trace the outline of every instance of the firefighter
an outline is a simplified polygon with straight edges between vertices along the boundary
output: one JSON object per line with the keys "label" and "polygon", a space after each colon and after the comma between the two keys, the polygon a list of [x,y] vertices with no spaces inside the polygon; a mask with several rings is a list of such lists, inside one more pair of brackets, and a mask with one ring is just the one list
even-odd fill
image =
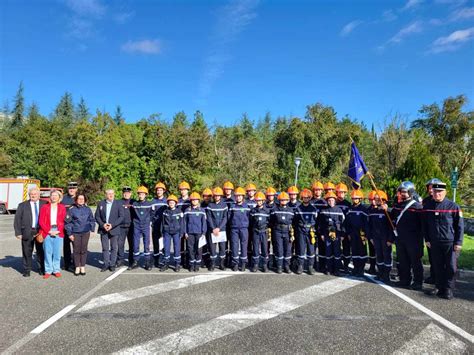
{"label": "firefighter", "polygon": [[303,189],[300,195],[302,202],[295,210],[295,214],[293,222],[296,232],[296,250],[298,257],[298,264],[296,273],[300,274],[303,272],[305,260],[308,260],[308,274],[312,275],[314,274],[316,231],[316,224],[318,213],[316,207],[311,204],[312,192],[308,189]]}
{"label": "firefighter", "polygon": [[319,181],[314,181],[312,185],[312,189],[313,197],[311,201],[311,205],[312,203],[318,210],[326,206],[327,204],[322,195],[324,187],[322,183]]}
{"label": "firefighter", "polygon": [[276,197],[276,190],[272,187],[268,187],[266,190],[265,194],[266,198],[266,202],[265,206],[269,209],[271,210],[272,209],[276,206],[275,195]]}
{"label": "firefighter", "polygon": [[131,198],[132,188],[128,186],[124,186],[122,189],[122,198],[120,201],[124,209],[124,220],[120,227],[121,231],[118,242],[118,254],[116,267],[120,267],[124,265],[125,255],[125,241],[127,241],[129,249],[128,262],[130,268],[133,263],[133,229],[131,215],[131,209],[133,201]]}
{"label": "firefighter", "polygon": [[[346,216],[351,206],[351,203],[345,199],[346,193],[347,195],[348,190],[347,186],[343,183],[338,183],[335,188],[336,194],[336,204],[343,212]],[[342,240],[342,260],[345,273],[350,269],[348,267],[351,260],[351,243],[348,237],[344,236]]]}
{"label": "firefighter", "polygon": [[234,202],[235,204],[234,195],[233,197],[234,186],[231,181],[226,181],[223,185],[223,189],[224,195],[223,200],[227,205],[227,206],[229,209]]}
{"label": "firefighter", "polygon": [[164,252],[164,256],[160,271],[164,271],[168,269],[170,261],[171,242],[173,242],[174,257],[173,257],[175,265],[175,272],[179,272],[181,267],[181,254],[180,250],[181,246],[181,238],[184,234],[184,215],[180,208],[177,208],[178,198],[174,195],[169,195],[167,199],[168,207],[163,212],[161,216],[161,221],[160,225],[161,229],[161,235],[163,236]]}
{"label": "firefighter", "polygon": [[160,259],[163,254],[162,248],[160,250],[160,238],[162,237],[161,230],[161,226],[162,216],[163,212],[168,206],[166,197],[164,196],[166,189],[165,183],[159,182],[155,183],[155,198],[151,201],[154,210],[154,214],[152,220],[152,232],[153,250],[154,264],[157,268],[160,264]]}
{"label": "firefighter", "polygon": [[395,241],[397,258],[399,262],[398,266],[399,282],[396,286],[418,290],[422,290],[423,276],[424,271],[422,263],[423,249],[423,238],[421,228],[421,211],[423,207],[414,197],[415,193],[415,187],[413,183],[409,181],[403,181],[397,189],[400,196],[401,201],[395,204],[391,211],[390,215],[396,228]]}
{"label": "firefighter", "polygon": [[[229,211],[232,206],[235,202],[233,191],[234,191],[234,186],[231,181],[226,181],[223,185],[223,189],[224,195],[223,200],[227,206]],[[227,238],[226,247],[226,262],[227,267],[232,267],[231,243],[231,233],[230,222],[228,218],[226,229]]]}
{"label": "firefighter", "polygon": [[341,264],[341,240],[344,235],[344,223],[345,217],[343,212],[340,207],[336,206],[336,195],[333,191],[329,191],[324,195],[328,205],[319,212],[317,224],[319,231],[326,248],[326,269],[322,271],[325,274],[329,273],[335,276],[339,276],[339,271]]}
{"label": "firefighter", "polygon": [[202,247],[199,247],[200,238],[205,238],[207,230],[207,223],[205,210],[200,205],[200,196],[198,192],[194,192],[188,197],[191,202],[191,206],[187,208],[184,214],[185,237],[187,241],[189,259],[189,272],[198,272],[200,268],[202,256]]}
{"label": "firefighter", "polygon": [[202,193],[202,198],[201,207],[205,209],[212,201],[213,192],[212,191],[210,188],[205,188]]}
{"label": "firefighter", "polygon": [[367,260],[367,237],[368,218],[367,209],[361,202],[364,198],[363,191],[356,189],[351,192],[352,205],[346,214],[345,225],[346,234],[350,241],[352,253],[352,259],[354,267],[352,272],[353,276],[360,277],[364,276],[364,271]]}
{"label": "firefighter", "polygon": [[[202,196],[201,209],[202,207],[207,214],[207,208],[212,201],[212,190],[209,188],[205,188],[202,193]],[[202,251],[202,261],[204,265],[210,265],[210,257],[209,242],[208,242],[203,246]],[[208,227],[206,235],[206,241],[208,241],[210,237],[210,230]]]}
{"label": "firefighter", "polygon": [[294,232],[292,227],[292,223],[294,216],[294,209],[288,206],[289,200],[289,195],[285,192],[281,192],[278,196],[279,204],[270,212],[270,222],[273,245],[274,250],[277,261],[277,273],[281,274],[283,270],[283,266],[286,273],[291,273],[290,267],[291,253],[291,246],[294,239]]}
{"label": "firefighter", "polygon": [[149,190],[144,186],[140,186],[137,190],[138,195],[138,199],[132,203],[132,221],[134,229],[134,261],[132,265],[132,269],[138,267],[138,261],[140,254],[140,240],[143,236],[144,256],[144,266],[145,270],[151,270],[153,265],[150,260],[151,253],[150,252],[150,233],[152,216],[154,212],[151,201],[147,201],[146,198]]}
{"label": "firefighter", "polygon": [[246,201],[249,208],[252,209],[255,207],[256,207],[257,203],[255,199],[256,190],[256,186],[254,184],[250,183],[246,186],[246,189],[247,197]]}
{"label": "firefighter", "polygon": [[260,258],[262,260],[263,268],[263,272],[268,272],[268,231],[270,215],[270,210],[265,205],[265,195],[261,192],[256,192],[255,199],[258,205],[250,210],[250,227],[253,245],[253,259],[252,272],[257,272]]}
{"label": "firefighter", "polygon": [[[229,210],[229,225],[231,233],[232,268],[233,271],[239,271],[239,258],[240,260],[240,270],[245,272],[247,261],[249,223],[250,209],[245,201],[244,202],[245,191],[242,187],[239,187],[235,190],[234,194],[236,201]],[[240,258],[239,255],[239,245],[240,247]]]}
{"label": "firefighter", "polygon": [[300,204],[299,200],[298,202],[298,197],[299,191],[297,187],[295,186],[290,186],[287,191],[287,192],[289,196],[289,201],[288,206],[294,209],[296,209]]}
{"label": "firefighter", "polygon": [[[187,181],[182,181],[178,186],[179,191],[181,196],[178,200],[177,208],[179,208],[184,213],[191,205],[189,198],[190,185]],[[186,244],[186,238],[181,238],[181,252],[182,258],[181,260],[184,267],[188,267],[188,258]]]}
{"label": "firefighter", "polygon": [[[266,207],[269,211],[270,213],[278,204],[276,198],[276,190],[272,187],[268,187],[266,190],[265,194],[267,199],[266,203]],[[269,227],[268,232],[267,249],[269,254],[268,263],[268,268],[272,268],[276,263],[275,264],[275,259],[274,252],[271,240],[271,230]]]}
{"label": "firefighter", "polygon": [[329,192],[335,192],[335,186],[332,182],[328,182],[323,185],[324,193],[327,194]]}
{"label": "firefighter", "polygon": [[376,279],[388,283],[390,282],[390,272],[392,268],[392,246],[394,237],[393,232],[386,214],[388,197],[384,191],[380,190],[376,190],[374,200],[376,205],[368,212],[368,235],[371,242],[375,247],[377,270],[377,274]]}
{"label": "firefighter", "polygon": [[[223,190],[219,187],[213,188],[213,201],[208,205],[206,210],[208,231],[208,240],[207,244],[210,251],[210,258],[209,271],[214,271],[217,257],[217,253],[216,248],[219,247],[219,267],[221,270],[225,270],[225,261],[226,243],[225,241],[216,243],[213,243],[212,236],[219,237],[220,233],[226,232],[226,228],[228,216],[228,208],[226,204],[223,200]],[[227,238],[230,237],[226,235]]]}
{"label": "firefighter", "polygon": [[[368,274],[375,275],[377,274],[375,264],[376,266],[376,261],[375,248],[374,244],[370,241],[368,244],[368,249],[369,253],[368,257],[369,261],[369,269],[367,272]],[[375,196],[376,192],[377,191],[374,190],[370,191],[367,197],[369,203],[366,207],[368,215],[375,207],[376,209]]]}
{"label": "firefighter", "polygon": [[462,212],[460,208],[457,204],[446,198],[446,184],[442,182],[432,184],[432,194],[433,198],[426,203],[423,207],[423,234],[427,247],[431,249],[435,280],[435,288],[426,293],[450,300],[453,298],[453,291],[455,284],[455,278],[457,259],[462,248],[464,229],[464,224]]}

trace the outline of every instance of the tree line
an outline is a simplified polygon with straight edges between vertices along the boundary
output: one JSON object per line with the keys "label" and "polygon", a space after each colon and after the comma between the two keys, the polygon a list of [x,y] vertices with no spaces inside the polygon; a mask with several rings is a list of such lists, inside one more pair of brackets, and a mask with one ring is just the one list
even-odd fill
{"label": "tree line", "polygon": [[[302,157],[298,181],[300,187],[309,186],[316,180],[350,183],[347,176],[351,137],[355,142],[379,188],[393,194],[401,181],[409,179],[415,183],[419,192],[424,193],[424,185],[429,178],[438,177],[450,184],[450,175],[453,168],[458,166],[459,174],[458,195],[462,204],[472,205],[474,201],[474,172],[473,155],[474,111],[466,110],[467,98],[463,95],[447,98],[440,104],[422,105],[415,120],[409,124],[401,115],[395,114],[383,119],[377,130],[347,116],[339,117],[333,107],[319,103],[308,105],[305,117],[272,117],[270,113],[255,121],[244,114],[237,123],[229,126],[219,124],[209,125],[201,112],[197,111],[190,118],[183,112],[176,113],[172,119],[165,119],[157,113],[133,123],[127,122],[119,105],[113,114],[98,110],[92,115],[83,97],[76,104],[68,91],[61,97],[54,111],[48,117],[41,114],[38,105],[34,103],[25,108],[24,88],[21,83],[10,107],[5,103],[3,110],[3,119],[0,123],[0,177],[26,175],[40,179],[42,186],[62,187],[70,180],[77,180],[93,202],[101,198],[105,188],[120,189],[124,184],[135,188],[142,184],[152,189],[156,181],[164,181],[173,193],[182,180],[187,180],[196,191],[222,184],[226,179],[240,185],[252,182],[262,189],[270,185],[282,190],[293,184],[295,171],[294,157]],[[362,188],[370,190],[369,181],[363,179]]]}

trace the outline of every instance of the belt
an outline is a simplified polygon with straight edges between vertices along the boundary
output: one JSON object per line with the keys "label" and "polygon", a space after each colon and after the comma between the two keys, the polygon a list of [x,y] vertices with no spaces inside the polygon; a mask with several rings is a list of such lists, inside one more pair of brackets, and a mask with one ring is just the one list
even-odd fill
{"label": "belt", "polygon": [[266,232],[267,228],[263,228],[265,229],[253,229],[254,232],[258,233],[262,233]]}
{"label": "belt", "polygon": [[277,224],[276,227],[278,229],[285,230],[289,230],[290,226],[291,225],[283,224]]}

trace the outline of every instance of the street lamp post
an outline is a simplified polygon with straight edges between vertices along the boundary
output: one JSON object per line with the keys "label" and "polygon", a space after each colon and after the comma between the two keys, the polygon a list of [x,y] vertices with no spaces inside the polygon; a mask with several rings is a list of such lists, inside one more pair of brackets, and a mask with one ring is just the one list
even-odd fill
{"label": "street lamp post", "polygon": [[296,169],[295,172],[295,180],[294,185],[297,186],[298,174],[298,169],[300,164],[302,160],[303,159],[299,157],[295,157],[294,161]]}

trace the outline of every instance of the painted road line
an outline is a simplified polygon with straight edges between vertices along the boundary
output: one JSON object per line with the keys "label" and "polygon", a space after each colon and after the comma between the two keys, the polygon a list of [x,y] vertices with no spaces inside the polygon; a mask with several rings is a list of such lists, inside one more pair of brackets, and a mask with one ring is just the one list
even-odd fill
{"label": "painted road line", "polygon": [[[290,277],[295,277],[296,274],[278,274],[275,272],[268,272],[264,273],[262,272],[258,272],[254,273],[249,271],[245,272],[237,271],[238,272],[230,271],[214,271],[212,272],[205,271],[194,274],[197,276],[206,275],[218,275],[241,276],[267,276]],[[138,272],[130,271],[123,274],[125,276],[145,276],[149,275],[172,276],[176,276],[181,274],[174,272],[149,272],[151,271]],[[311,277],[318,278],[314,275],[303,274],[297,275],[297,277]],[[322,277],[325,275],[317,275]]]}
{"label": "painted road line", "polygon": [[431,323],[411,340],[406,343],[394,353],[395,355],[412,354],[420,354],[427,353],[432,351],[438,354],[463,354],[467,349],[467,345],[463,342],[442,329],[433,323]]}
{"label": "painted road line", "polygon": [[346,278],[339,278],[320,283],[264,302],[254,306],[232,313],[226,314],[203,323],[194,326],[142,344],[120,350],[116,354],[171,353],[176,353],[188,351],[209,342],[231,334],[264,321],[271,319],[323,298],[348,289],[362,282]]}
{"label": "painted road line", "polygon": [[223,275],[213,274],[211,275],[201,275],[175,280],[168,282],[126,291],[104,295],[92,299],[78,310],[77,312],[82,312],[97,308],[133,300],[174,290],[176,290],[195,285],[207,282],[214,281],[232,276],[230,275]]}
{"label": "painted road line", "polygon": [[30,332],[33,334],[38,334],[42,332],[50,326],[69,312],[77,306],[75,305],[69,305],[41,324]]}
{"label": "painted road line", "polygon": [[377,280],[371,275],[365,274],[367,278],[376,283],[388,291],[400,298],[438,322],[455,333],[467,340],[471,343],[474,343],[474,336],[463,329],[444,318],[438,314],[432,311],[416,301],[390,286],[387,285],[382,282]]}

